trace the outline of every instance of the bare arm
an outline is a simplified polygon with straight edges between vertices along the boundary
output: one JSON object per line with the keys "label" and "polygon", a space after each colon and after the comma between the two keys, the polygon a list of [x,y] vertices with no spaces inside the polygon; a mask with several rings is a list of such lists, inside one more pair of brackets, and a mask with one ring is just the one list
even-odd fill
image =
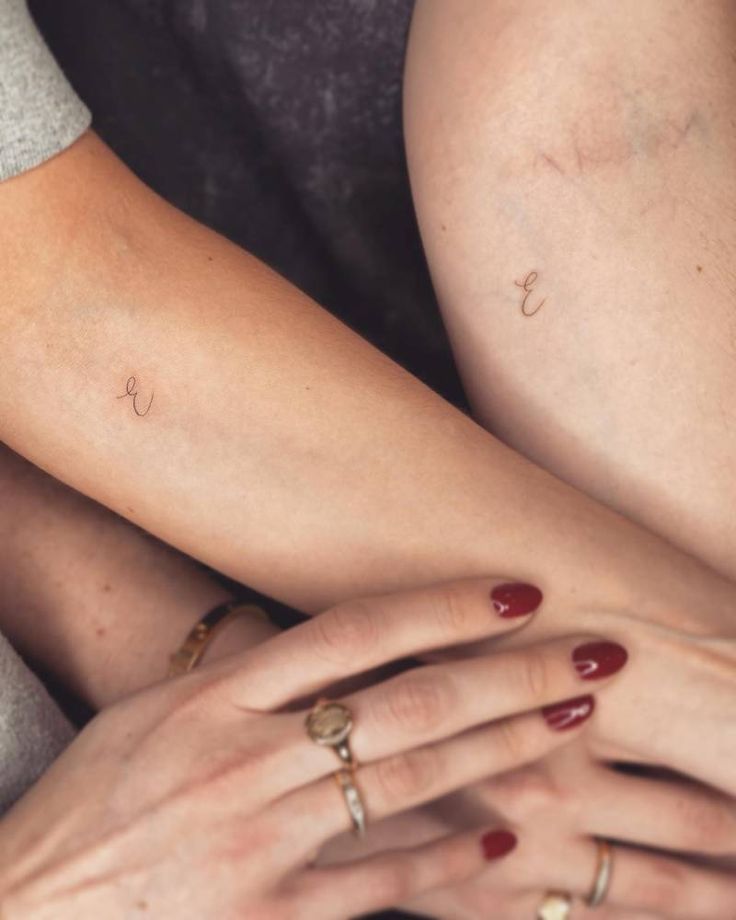
{"label": "bare arm", "polygon": [[[0,321],[3,375],[0,393],[0,436],[19,453],[167,541],[230,574],[304,609],[318,609],[337,598],[492,569],[527,574],[532,542],[551,573],[585,541],[607,554],[622,542],[600,524],[616,520],[507,449],[246,253],[173,209],[140,183],[95,137],[90,134],[62,155],[1,188],[0,220],[6,239],[0,268],[8,283]],[[557,526],[564,519],[575,520],[575,531]]]}
{"label": "bare arm", "polygon": [[[689,633],[726,632],[733,627],[734,589],[700,564],[543,472],[499,443],[242,251],[179,214],[138,183],[91,135],[59,158],[3,188],[11,245],[21,246],[5,266],[11,284],[2,319],[3,389],[0,399],[0,432],[7,442],[61,478],[167,540],[256,587],[309,611],[343,598],[476,574],[530,581],[544,591],[544,612],[526,638],[582,630],[622,639],[630,649],[643,693],[654,665],[671,678],[671,644],[681,649]],[[625,697],[610,737],[662,757],[669,739],[651,739],[646,719],[636,718],[637,734],[630,731],[629,717],[641,709],[637,692]],[[719,782],[726,767],[715,749],[710,777]],[[721,660],[704,643],[702,660],[715,669]],[[726,740],[716,729],[708,735],[715,748]],[[678,765],[688,770],[689,745]]]}
{"label": "bare arm", "polygon": [[733,315],[736,185],[733,167],[736,151],[733,41],[736,19],[733,4],[719,0],[690,4],[666,0],[578,3],[543,0],[443,3],[425,0],[417,5],[408,56],[406,114],[411,180],[430,266],[461,369],[478,418],[521,452],[585,491],[648,526],[732,576],[736,575],[735,461],[736,431],[732,423],[736,370]]}
{"label": "bare arm", "polygon": [[[169,655],[177,648],[199,617],[229,597],[229,592],[200,567],[116,515],[45,474],[0,445],[0,627],[22,653],[96,708],[103,706],[165,677]],[[237,617],[215,638],[207,651],[206,661],[256,643],[273,630],[258,618]]]}

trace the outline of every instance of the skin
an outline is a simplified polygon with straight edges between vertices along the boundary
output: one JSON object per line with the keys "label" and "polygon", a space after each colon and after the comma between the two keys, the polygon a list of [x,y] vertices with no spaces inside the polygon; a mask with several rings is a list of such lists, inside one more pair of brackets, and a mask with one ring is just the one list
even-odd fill
{"label": "skin", "polygon": [[[4,310],[4,360],[10,382],[3,394],[2,437],[40,464],[167,539],[236,576],[308,610],[343,596],[457,575],[503,570],[540,583],[546,595],[544,630],[571,631],[587,621],[597,632],[608,625],[633,648],[632,670],[661,659],[662,680],[672,680],[672,655],[688,656],[692,634],[729,632],[733,588],[700,566],[517,458],[228,243],[174,212],[146,191],[91,136],[48,166],[10,183],[2,199],[13,236],[6,264],[10,295]],[[127,391],[132,369],[140,386],[152,370],[155,399],[146,415],[136,414]],[[632,696],[620,705],[617,737],[596,740],[619,751],[639,718]],[[634,736],[641,759],[673,756],[664,741]],[[726,672],[727,655],[714,654],[705,639],[702,671]],[[32,236],[43,256],[32,266],[13,248]],[[157,428],[140,429],[154,420],[167,389],[186,397],[158,416]],[[194,503],[191,471],[196,471],[196,486],[213,498],[205,509]],[[214,385],[206,394],[191,385],[193,366]],[[713,732],[722,749],[712,761],[727,764],[729,735]],[[669,655],[651,658],[650,648],[665,637]],[[293,541],[309,542],[310,554],[292,558]],[[350,423],[358,407],[366,428],[360,432]],[[208,273],[201,253],[210,252],[218,264]],[[129,348],[136,361],[134,370],[118,356]],[[200,304],[212,304],[211,320],[202,323]],[[191,443],[190,431],[206,431],[210,437]],[[652,628],[651,623],[667,624],[677,638]],[[309,470],[311,489],[300,487],[305,468]],[[288,521],[288,528],[273,528],[273,519]],[[318,374],[319,400],[310,394]],[[220,413],[213,425],[212,395]],[[319,362],[309,348],[320,342]]]}
{"label": "skin", "polygon": [[[56,481],[6,448],[0,447],[0,543],[4,549],[0,563],[0,623],[19,651],[54,675],[65,687],[97,710],[145,687],[164,676],[169,654],[179,646],[201,614],[229,598],[231,593],[197,565],[119,517]],[[239,618],[213,640],[207,651],[208,661],[249,647],[272,634],[267,623]]]}
{"label": "skin", "polygon": [[[318,870],[310,866],[324,842],[351,824],[333,777],[335,753],[305,737],[302,699],[361,671],[449,644],[479,640],[521,627],[529,618],[506,619],[488,609],[493,580],[459,582],[410,596],[386,596],[332,610],[251,650],[177,680],[157,685],[107,709],[88,726],[29,793],[4,817],[0,837],[0,895],[4,917],[34,920],[90,917],[271,918],[336,918],[382,908],[409,894],[476,874],[489,857],[477,829],[422,847]],[[417,668],[344,697],[356,719],[350,745],[360,764],[359,790],[368,813],[375,821],[477,780],[484,772],[503,772],[540,757],[569,737],[550,728],[535,708],[578,692],[584,684],[572,665],[571,653],[587,636],[551,641],[535,651],[556,676],[544,689],[524,677],[530,655],[514,650],[481,662],[470,660]],[[440,719],[424,705],[429,684],[457,688],[451,719]],[[341,624],[356,617],[382,639],[358,649]]]}
{"label": "skin", "polygon": [[[30,651],[42,656],[50,667],[59,664],[91,702],[113,701],[163,677],[166,658],[202,610],[192,610],[193,603],[218,602],[224,594],[206,575],[118,518],[6,451],[0,456],[8,505],[2,506],[19,525],[4,545],[3,565],[9,582],[3,611],[5,631],[15,625]],[[459,896],[466,911],[505,903],[506,890],[537,888],[542,883],[585,893],[593,872],[593,850],[584,838],[597,833],[650,847],[721,855],[734,849],[736,822],[730,801],[692,788],[617,776],[598,764],[572,770],[569,758],[550,758],[501,783],[485,782],[468,794],[470,805],[442,803],[429,811],[415,810],[399,822],[371,823],[370,845],[375,848],[422,843],[477,827],[480,820],[514,826],[521,843],[501,886],[498,871],[458,890],[432,893],[431,912],[454,917]],[[676,868],[670,860],[632,853],[623,857],[623,870],[617,869],[611,896],[617,903],[659,905],[678,907],[674,916],[718,916],[733,896],[733,883],[703,870]],[[348,659],[353,663],[376,647],[377,636],[397,634],[397,622],[375,633],[355,605],[321,630],[331,646],[349,645]],[[207,652],[207,662],[263,640],[273,629],[259,621],[236,620]],[[669,706],[669,654],[653,681],[662,694],[652,697],[650,688],[638,680],[627,695],[639,706],[649,696],[655,722]],[[438,605],[419,591],[414,597],[403,631],[411,630]],[[177,624],[183,629],[157,657],[150,657],[150,646]],[[428,703],[447,728],[439,685],[434,681]],[[531,664],[534,684],[547,684],[553,677],[538,659]],[[30,820],[47,814],[33,795],[22,813]],[[59,643],[89,651],[88,657],[55,655]],[[673,738],[686,737],[691,714],[682,708],[682,725],[673,729]],[[336,853],[363,855],[341,838]],[[721,737],[731,715],[724,711],[722,726],[713,721],[713,733]],[[561,848],[560,828],[570,825],[571,843]],[[18,828],[6,825],[8,846],[13,847]],[[273,660],[272,674],[283,675],[285,664]],[[65,776],[54,773],[48,783],[66,785]],[[679,687],[687,688],[687,676],[680,665]],[[545,600],[540,616],[555,615]],[[110,633],[96,638],[99,621]],[[97,730],[102,745],[108,722]],[[450,621],[464,623],[457,608]],[[694,638],[686,634],[681,640],[686,647]],[[456,819],[469,814],[471,824]],[[411,907],[427,908],[421,900]],[[523,910],[532,896],[524,895]]]}
{"label": "skin", "polygon": [[[476,417],[521,453],[732,577],[736,576],[736,522],[732,514],[736,433],[728,418],[736,381],[732,313],[736,191],[732,44],[736,31],[736,8],[726,0],[709,0],[696,4],[667,0],[616,3],[536,0],[521,2],[462,0],[450,10],[435,0],[421,0],[414,19],[407,61],[405,117],[411,181],[425,247],[441,306]],[[545,304],[532,318],[522,316],[523,280],[537,273],[527,305]]]}
{"label": "skin", "polygon": [[[622,4],[463,2],[452,7],[424,0],[414,17],[406,74],[406,124],[412,186],[430,266],[475,416],[526,455],[733,577],[736,570],[736,536],[730,506],[734,444],[726,409],[733,382],[730,263],[733,252],[733,62],[730,52],[736,22],[732,5],[723,2]],[[504,894],[493,882],[447,904],[450,916],[470,916]],[[534,906],[506,895],[508,917],[527,917]],[[538,782],[565,788],[564,776],[546,768]],[[590,785],[583,763],[572,764],[566,754],[565,770]],[[568,815],[575,838],[595,830]],[[662,909],[678,896],[669,882],[661,894]],[[558,810],[555,830],[560,838],[566,817]],[[688,68],[687,61],[708,61],[708,67]],[[723,686],[724,702],[735,699]]]}

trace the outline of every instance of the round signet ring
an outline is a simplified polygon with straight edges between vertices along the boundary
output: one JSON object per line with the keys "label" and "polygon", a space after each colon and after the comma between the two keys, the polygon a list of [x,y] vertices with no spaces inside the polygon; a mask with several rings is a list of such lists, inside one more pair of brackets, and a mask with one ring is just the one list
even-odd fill
{"label": "round signet ring", "polygon": [[351,711],[341,703],[319,699],[307,716],[305,724],[307,733],[311,740],[320,745],[333,748],[342,763],[352,769],[357,766],[349,744],[349,737],[353,727],[353,719]]}

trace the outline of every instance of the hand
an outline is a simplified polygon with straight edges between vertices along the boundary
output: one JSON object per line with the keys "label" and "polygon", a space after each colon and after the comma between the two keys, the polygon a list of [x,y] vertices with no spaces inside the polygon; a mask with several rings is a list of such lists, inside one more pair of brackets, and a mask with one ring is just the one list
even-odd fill
{"label": "hand", "polygon": [[[339,839],[328,846],[322,859],[354,859],[379,846],[420,846],[450,833],[488,822],[500,822],[516,831],[520,844],[511,857],[460,884],[406,901],[406,909],[446,920],[485,920],[489,915],[504,920],[531,920],[546,891],[568,891],[575,899],[574,920],[639,920],[643,916],[667,920],[725,920],[735,915],[736,879],[732,873],[687,862],[684,855],[693,851],[713,858],[736,853],[736,804],[720,795],[685,783],[624,775],[582,759],[577,744],[552,753],[544,761],[480,783],[433,804],[382,822],[362,845]],[[596,836],[615,839],[613,877],[604,905],[593,910],[583,906],[597,869]]]}
{"label": "hand", "polygon": [[[315,855],[327,840],[351,826],[347,809],[332,775],[339,764],[334,753],[311,742],[305,735],[303,709],[294,704],[325,686],[389,662],[449,644],[462,644],[520,628],[531,616],[501,617],[488,596],[494,584],[487,579],[342,605],[251,650],[176,681],[153,687],[112,707],[98,716],[0,825],[0,897],[5,917],[27,920],[130,917],[139,913],[160,918],[340,918],[390,905],[397,899],[465,879],[513,843],[513,837],[466,831],[423,847],[327,870],[310,867]],[[487,774],[505,771],[536,759],[575,736],[577,729],[560,733],[533,709],[580,694],[583,684],[570,659],[575,648],[590,643],[586,638],[554,640],[530,650],[502,652],[492,658],[418,667],[345,697],[355,719],[352,750],[361,765],[355,776],[371,823],[466,785]]]}
{"label": "hand", "polygon": [[604,703],[604,712],[590,741],[592,755],[603,756],[614,748],[628,752],[624,759],[666,766],[736,796],[736,642],[731,638],[708,638],[684,635],[675,631],[641,634],[633,643],[631,678],[624,694],[608,696]]}
{"label": "hand", "polygon": [[[672,589],[666,582],[658,583],[656,592],[636,591],[633,578],[626,592],[611,591],[608,602],[597,594],[595,574],[581,573],[575,594],[545,584],[541,612],[529,628],[501,641],[516,647],[576,631],[599,631],[626,646],[630,656],[626,680],[619,682],[600,700],[601,710],[591,732],[584,738],[594,759],[613,759],[667,766],[736,796],[736,648],[736,595],[733,586],[711,575],[705,584],[696,578],[687,586],[672,572]],[[428,657],[434,661],[457,657],[457,651],[437,652]],[[473,654],[484,654],[487,649],[481,642]],[[708,615],[701,620],[700,611]]]}

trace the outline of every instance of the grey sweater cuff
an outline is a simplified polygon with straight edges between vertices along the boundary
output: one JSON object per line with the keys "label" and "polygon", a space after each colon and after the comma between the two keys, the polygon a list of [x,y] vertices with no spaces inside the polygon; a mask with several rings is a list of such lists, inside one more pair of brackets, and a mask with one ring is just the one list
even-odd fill
{"label": "grey sweater cuff", "polygon": [[0,181],[9,178],[38,165],[71,145],[91,125],[91,114],[72,89],[37,29],[29,13],[25,0],[0,0]]}
{"label": "grey sweater cuff", "polygon": [[39,681],[9,645],[4,637],[0,634],[0,815],[18,799],[73,739],[74,731]]}

